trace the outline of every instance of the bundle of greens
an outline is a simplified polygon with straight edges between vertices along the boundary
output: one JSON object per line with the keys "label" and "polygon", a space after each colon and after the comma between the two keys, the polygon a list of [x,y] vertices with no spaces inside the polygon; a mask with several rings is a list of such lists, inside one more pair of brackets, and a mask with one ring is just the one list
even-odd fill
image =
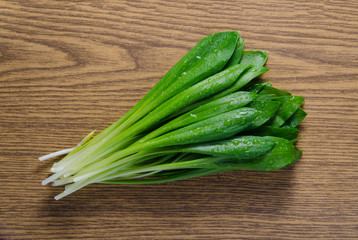
{"label": "bundle of greens", "polygon": [[41,157],[40,161],[59,155],[68,154],[61,160],[53,164],[51,169],[52,175],[43,181],[43,185],[53,182],[54,186],[65,185],[65,191],[54,198],[57,200],[70,194],[91,183],[122,184],[143,184],[162,183],[239,169],[266,171],[279,169],[296,162],[302,153],[294,145],[298,133],[297,126],[307,114],[300,107],[304,99],[298,96],[293,96],[288,92],[274,88],[270,84],[256,79],[260,75],[268,70],[264,65],[267,59],[267,51],[243,51],[244,41],[236,32],[222,32],[205,37],[178,62],[148,93],[144,98],[119,120],[94,137],[93,131],[75,147],[57,152]]}

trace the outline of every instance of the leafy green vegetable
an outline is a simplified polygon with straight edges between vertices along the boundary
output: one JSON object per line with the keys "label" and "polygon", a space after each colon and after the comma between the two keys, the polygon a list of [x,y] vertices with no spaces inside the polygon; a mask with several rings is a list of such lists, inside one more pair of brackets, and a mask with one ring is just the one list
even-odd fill
{"label": "leafy green vegetable", "polygon": [[296,162],[303,152],[295,148],[294,143],[298,133],[297,126],[308,114],[300,108],[304,98],[297,96],[292,96],[289,92],[272,87],[270,83],[254,79],[269,70],[263,66],[267,60],[268,53],[264,51],[244,51],[244,40],[234,31],[213,34],[203,39],[195,46],[125,115],[119,120],[94,137],[94,131],[85,137],[76,147],[56,152],[39,158],[43,160],[63,154],[68,155],[51,167],[53,174],[43,181],[43,185],[52,182],[54,186],[65,185],[65,190],[54,199],[60,199],[92,183],[123,184],[143,184],[160,183],[190,178],[239,169],[266,171],[279,169]]}

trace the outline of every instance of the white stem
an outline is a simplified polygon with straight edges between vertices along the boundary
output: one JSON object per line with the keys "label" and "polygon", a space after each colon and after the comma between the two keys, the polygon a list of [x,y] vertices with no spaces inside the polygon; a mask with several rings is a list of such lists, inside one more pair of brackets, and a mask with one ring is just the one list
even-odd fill
{"label": "white stem", "polygon": [[39,157],[39,160],[42,161],[55,157],[67,154],[74,150],[74,148],[70,148],[66,149],[55,152],[45,155],[41,157]]}
{"label": "white stem", "polygon": [[43,181],[42,180],[42,185],[45,185],[51,182],[52,182],[60,177],[62,177],[60,176],[64,173],[61,172],[57,172],[59,173],[56,173],[52,175]]}
{"label": "white stem", "polygon": [[55,180],[52,185],[54,186],[58,186],[68,184],[73,182],[73,178],[69,177],[70,178],[60,178],[59,180]]}

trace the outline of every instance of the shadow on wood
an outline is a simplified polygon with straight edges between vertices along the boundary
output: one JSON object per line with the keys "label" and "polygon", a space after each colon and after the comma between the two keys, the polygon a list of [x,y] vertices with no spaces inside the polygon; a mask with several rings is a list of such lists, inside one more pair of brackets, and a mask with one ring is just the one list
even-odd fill
{"label": "shadow on wood", "polygon": [[58,188],[49,188],[49,194],[52,198],[47,198],[47,202],[41,204],[43,208],[40,212],[49,214],[41,217],[47,218],[50,229],[52,224],[72,221],[72,224],[79,224],[83,220],[96,219],[96,216],[106,217],[121,216],[128,218],[146,217],[153,221],[174,216],[180,218],[203,217],[201,218],[212,217],[217,214],[230,216],[239,215],[243,217],[251,213],[267,214],[274,213],[278,215],[285,207],[290,198],[290,191],[294,174],[293,165],[282,170],[271,172],[237,171],[170,183],[154,185],[109,185],[99,184],[91,185],[59,201],[52,199],[58,192]]}

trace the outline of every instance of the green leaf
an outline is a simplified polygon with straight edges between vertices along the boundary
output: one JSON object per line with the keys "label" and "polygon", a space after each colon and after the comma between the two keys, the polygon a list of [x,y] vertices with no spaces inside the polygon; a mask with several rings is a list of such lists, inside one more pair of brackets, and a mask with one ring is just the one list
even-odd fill
{"label": "green leaf", "polygon": [[243,133],[248,135],[263,136],[273,136],[283,138],[290,140],[292,140],[296,138],[299,132],[300,131],[296,128],[280,128],[269,126],[261,126],[257,128],[251,131],[250,131]]}
{"label": "green leaf", "polygon": [[269,137],[245,136],[240,136],[231,139],[201,144],[190,146],[186,146],[176,149],[171,150],[173,151],[184,152],[197,153],[230,158],[245,159],[249,159],[257,157],[266,153],[274,147],[276,143],[275,138]]}
{"label": "green leaf", "polygon": [[297,127],[301,122],[307,115],[307,114],[302,108],[298,108],[296,112],[284,123],[282,127],[286,127],[293,128]]}
{"label": "green leaf", "polygon": [[300,107],[304,100],[304,98],[299,96],[281,96],[283,97],[279,97],[275,98],[275,101],[277,101],[281,103],[281,105],[277,112],[277,114],[269,124],[270,126],[277,127],[281,127],[285,122],[287,120],[293,115],[296,110]]}
{"label": "green leaf", "polygon": [[243,169],[252,170],[267,171],[276,170],[290,165],[295,162],[300,154],[299,152],[290,141],[282,138],[276,138],[276,145],[271,151],[264,155],[243,163],[239,162],[233,169]]}
{"label": "green leaf", "polygon": [[237,44],[237,45],[233,54],[229,60],[226,66],[224,67],[226,68],[239,64],[240,61],[242,57],[244,45],[244,39],[240,37],[239,38]]}

